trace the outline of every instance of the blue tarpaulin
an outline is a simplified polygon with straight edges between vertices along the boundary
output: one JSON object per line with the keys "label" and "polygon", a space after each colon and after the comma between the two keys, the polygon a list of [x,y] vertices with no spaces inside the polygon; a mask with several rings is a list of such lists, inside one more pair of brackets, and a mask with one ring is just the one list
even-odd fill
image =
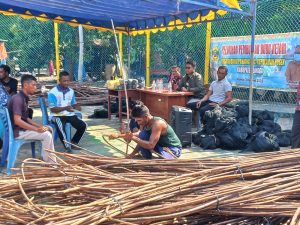
{"label": "blue tarpaulin", "polygon": [[216,12],[222,10],[234,10],[238,12],[243,12],[239,7],[238,0],[25,0],[0,0],[0,11],[49,19],[59,20],[71,23],[84,24],[98,27],[111,28],[111,20],[112,18],[117,28],[127,30],[136,30],[167,26],[172,21],[178,20],[185,23],[198,17],[207,15],[211,11]]}

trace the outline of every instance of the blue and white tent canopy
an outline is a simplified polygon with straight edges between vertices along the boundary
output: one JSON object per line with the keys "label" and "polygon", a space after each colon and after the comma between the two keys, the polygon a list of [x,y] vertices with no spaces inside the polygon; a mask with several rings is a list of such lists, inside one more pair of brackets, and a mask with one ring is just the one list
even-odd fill
{"label": "blue and white tent canopy", "polygon": [[[60,22],[67,22],[76,25],[80,24],[92,27],[100,27],[106,29],[111,29],[111,19],[113,19],[115,25],[119,30],[127,31],[151,29],[166,27],[171,24],[174,26],[187,24],[193,22],[201,22],[200,17],[209,16],[213,21],[215,13],[222,15],[227,11],[250,17],[250,13],[242,11],[237,0],[25,0],[0,0],[0,12],[7,15],[21,15],[25,18],[30,18],[35,17],[41,20],[54,20]],[[244,0],[242,4],[250,4],[250,0]]]}

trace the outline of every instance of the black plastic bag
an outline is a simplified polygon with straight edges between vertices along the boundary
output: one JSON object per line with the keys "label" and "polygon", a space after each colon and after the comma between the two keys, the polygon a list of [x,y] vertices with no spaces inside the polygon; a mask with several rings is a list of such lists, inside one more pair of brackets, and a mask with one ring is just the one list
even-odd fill
{"label": "black plastic bag", "polygon": [[250,150],[256,152],[263,152],[276,151],[280,150],[280,149],[277,136],[264,131],[262,132],[260,132],[255,135],[255,140],[248,145],[246,150]]}
{"label": "black plastic bag", "polygon": [[199,130],[197,133],[193,133],[192,136],[192,142],[196,145],[200,146],[201,140],[201,135],[205,135],[206,132],[205,129],[201,129],[203,130]]}
{"label": "black plastic bag", "polygon": [[225,132],[223,133],[217,133],[216,136],[219,140],[220,142],[220,148],[228,150],[232,150],[239,149],[240,145],[239,147],[237,143],[236,142],[236,141],[233,136]]}
{"label": "black plastic bag", "polygon": [[243,124],[235,123],[230,131],[230,134],[238,140],[246,140],[248,136],[252,134],[252,130],[251,126],[247,124]]}
{"label": "black plastic bag", "polygon": [[206,135],[205,132],[206,134],[205,130],[201,130],[192,135],[192,141],[194,144],[199,146],[203,148],[204,149],[216,149],[219,145],[219,140],[214,136],[216,135]]}
{"label": "black plastic bag", "polygon": [[261,114],[264,120],[269,120],[274,121],[274,112],[271,112],[267,110],[265,110],[261,112]]}
{"label": "black plastic bag", "polygon": [[261,111],[253,110],[252,116],[254,120],[257,124],[259,124],[263,123],[263,121],[267,120],[274,121],[274,112],[271,112],[267,110]]}
{"label": "black plastic bag", "polygon": [[231,117],[227,117],[229,118],[220,118],[216,119],[214,127],[215,132],[228,131],[230,128],[231,130],[232,124],[236,122],[235,118]]}
{"label": "black plastic bag", "polygon": [[289,131],[284,131],[281,133],[277,134],[279,146],[282,147],[286,147],[291,146],[292,139],[291,138],[291,132]]}
{"label": "black plastic bag", "polygon": [[253,110],[252,113],[252,118],[253,124],[260,124],[262,123],[264,119],[263,118],[263,114],[262,116],[261,111]]}
{"label": "black plastic bag", "polygon": [[238,116],[238,115],[237,111],[233,108],[231,108],[223,107],[221,111],[222,112],[221,117],[224,118],[230,118],[228,117],[237,118]]}
{"label": "black plastic bag", "polygon": [[94,114],[93,114],[87,118],[108,118],[108,110],[104,108],[101,107],[100,109],[96,109],[94,110]]}
{"label": "black plastic bag", "polygon": [[219,144],[219,140],[217,139],[215,135],[201,135],[200,138],[200,147],[202,147],[204,149],[213,149],[211,150],[218,148]]}
{"label": "black plastic bag", "polygon": [[239,118],[246,117],[249,115],[249,107],[248,103],[246,104],[237,104],[235,108],[236,112],[237,110],[238,116]]}
{"label": "black plastic bag", "polygon": [[[116,102],[111,102],[111,113],[117,113],[118,111],[118,103]],[[108,103],[104,103],[104,108],[107,109],[108,109]]]}
{"label": "black plastic bag", "polygon": [[259,126],[260,131],[265,131],[272,134],[277,134],[281,132],[281,128],[279,124],[276,123],[271,120],[263,120]]}

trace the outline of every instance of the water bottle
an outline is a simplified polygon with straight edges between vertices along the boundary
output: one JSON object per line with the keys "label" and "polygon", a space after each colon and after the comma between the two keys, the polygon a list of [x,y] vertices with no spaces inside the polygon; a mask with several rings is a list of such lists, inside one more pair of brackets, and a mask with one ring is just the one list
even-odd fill
{"label": "water bottle", "polygon": [[142,88],[145,88],[146,84],[145,86],[145,80],[146,79],[142,78]]}
{"label": "water bottle", "polygon": [[42,84],[41,91],[44,95],[47,91],[46,87],[43,85]]}
{"label": "water bottle", "polygon": [[156,90],[159,90],[159,79],[157,79],[156,82]]}
{"label": "water bottle", "polygon": [[168,91],[171,92],[172,92],[172,87],[171,80],[168,84]]}
{"label": "water bottle", "polygon": [[155,92],[156,88],[156,84],[155,80],[153,80],[152,85],[152,90],[154,90]]}
{"label": "water bottle", "polygon": [[163,83],[162,79],[159,79],[159,91],[162,91],[163,89]]}

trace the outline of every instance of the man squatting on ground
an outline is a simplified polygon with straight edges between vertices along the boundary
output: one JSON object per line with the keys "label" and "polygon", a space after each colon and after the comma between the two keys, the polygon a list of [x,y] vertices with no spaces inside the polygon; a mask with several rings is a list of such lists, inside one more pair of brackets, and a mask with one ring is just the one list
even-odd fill
{"label": "man squatting on ground", "polygon": [[152,159],[152,154],[153,152],[163,158],[168,159],[172,159],[180,157],[182,150],[181,142],[170,125],[166,121],[159,117],[155,117],[151,115],[148,108],[144,105],[136,105],[132,110],[131,115],[135,120],[140,127],[139,131],[134,133],[130,132],[123,134],[116,134],[110,135],[110,139],[113,139],[122,137],[128,142],[133,141],[137,143],[137,146],[133,152],[128,157],[132,157],[139,153],[146,159]]}

